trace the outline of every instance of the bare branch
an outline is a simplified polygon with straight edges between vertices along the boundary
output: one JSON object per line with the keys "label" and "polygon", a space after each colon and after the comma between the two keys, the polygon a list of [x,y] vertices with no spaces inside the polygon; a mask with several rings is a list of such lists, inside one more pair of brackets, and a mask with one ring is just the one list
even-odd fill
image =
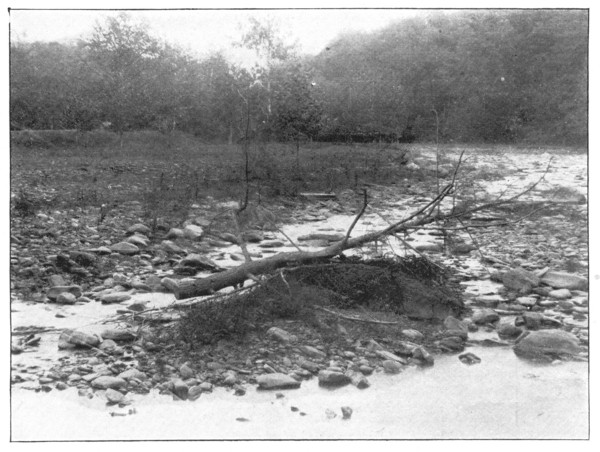
{"label": "bare branch", "polygon": [[347,232],[342,244],[343,247],[347,242],[353,229],[366,210],[368,204],[368,200],[367,193],[366,189],[363,189],[363,204],[361,209],[355,218],[353,222]]}

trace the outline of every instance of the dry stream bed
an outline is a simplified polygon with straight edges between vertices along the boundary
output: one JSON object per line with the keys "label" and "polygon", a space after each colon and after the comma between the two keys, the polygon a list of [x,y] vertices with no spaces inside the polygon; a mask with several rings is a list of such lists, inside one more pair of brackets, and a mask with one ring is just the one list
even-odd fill
{"label": "dry stream bed", "polygon": [[[393,326],[356,322],[322,313],[316,328],[294,319],[279,319],[255,326],[243,340],[221,339],[212,344],[193,347],[179,343],[173,329],[183,311],[172,307],[180,302],[165,287],[182,260],[198,254],[211,260],[196,262],[196,270],[206,264],[229,268],[244,261],[239,247],[206,232],[208,208],[199,204],[184,238],[172,230],[151,245],[143,228],[131,235],[125,230],[137,223],[136,204],[125,206],[119,221],[96,226],[86,213],[51,212],[13,224],[11,261],[13,273],[11,312],[13,339],[11,399],[13,440],[115,439],[438,438],[585,438],[588,434],[588,380],[587,205],[581,201],[587,190],[585,155],[557,156],[545,180],[518,202],[541,209],[513,225],[456,232],[449,252],[442,252],[442,239],[434,230],[420,230],[401,240],[394,238],[348,253],[365,257],[415,254],[413,248],[455,270],[451,280],[462,287],[466,314],[434,319],[417,319],[365,309],[335,310],[344,315],[399,323]],[[314,200],[275,213],[287,220],[281,231],[307,250],[315,250],[344,234],[354,218],[346,206],[360,203],[360,196],[347,191],[334,200]],[[380,229],[426,203],[428,199],[401,182],[393,186],[368,186],[372,204],[353,231],[352,236]],[[510,153],[501,156],[478,154],[471,159],[472,166],[489,171],[502,165],[509,176],[485,182],[486,194],[511,196],[539,178],[545,169],[545,156]],[[247,248],[254,257],[295,250],[279,230],[258,232]],[[68,221],[67,233],[90,240],[70,243],[72,263],[52,253],[51,243]],[[99,275],[86,275],[85,259],[110,261]],[[24,291],[31,279],[50,280],[42,290]],[[142,250],[128,255],[128,245],[113,246],[129,237]],[[514,218],[524,212],[502,211],[495,215]],[[257,390],[258,385],[276,385],[274,390]],[[484,194],[481,184],[465,188]],[[52,275],[48,269],[63,268],[63,274]],[[317,232],[322,238],[298,240]],[[81,287],[50,291],[51,286]],[[84,342],[93,348],[71,348]]]}

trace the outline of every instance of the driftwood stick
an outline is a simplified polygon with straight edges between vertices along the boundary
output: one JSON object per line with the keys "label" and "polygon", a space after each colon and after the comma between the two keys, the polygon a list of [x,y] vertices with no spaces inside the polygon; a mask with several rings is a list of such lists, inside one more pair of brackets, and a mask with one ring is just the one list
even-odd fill
{"label": "driftwood stick", "polygon": [[359,318],[342,314],[326,308],[319,306],[314,306],[314,308],[333,315],[337,317],[342,319],[351,321],[367,323],[385,325],[398,325],[398,322],[391,322],[368,319]]}

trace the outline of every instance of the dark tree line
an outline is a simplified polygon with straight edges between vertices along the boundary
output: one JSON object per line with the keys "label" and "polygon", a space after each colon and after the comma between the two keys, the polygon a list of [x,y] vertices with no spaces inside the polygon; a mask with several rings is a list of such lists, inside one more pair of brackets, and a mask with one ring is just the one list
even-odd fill
{"label": "dark tree line", "polygon": [[254,50],[262,63],[248,70],[229,63],[220,53],[200,61],[153,37],[150,31],[123,14],[98,25],[87,39],[74,44],[12,42],[11,47],[11,88],[10,110],[12,128],[91,130],[109,122],[114,132],[151,128],[167,132],[177,129],[195,134],[207,140],[230,141],[254,137],[299,142],[306,139],[342,142],[434,140],[437,124],[442,141],[532,142],[566,144],[585,144],[587,136],[588,13],[583,10],[479,11],[440,13],[403,20],[374,33],[353,33],[340,36],[316,57],[299,57],[293,48],[285,46],[275,23],[251,20],[239,45]]}

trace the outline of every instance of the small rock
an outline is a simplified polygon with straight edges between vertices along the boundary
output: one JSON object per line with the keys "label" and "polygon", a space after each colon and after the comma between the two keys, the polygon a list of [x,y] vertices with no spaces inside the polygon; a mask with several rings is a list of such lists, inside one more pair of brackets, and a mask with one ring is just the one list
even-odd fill
{"label": "small rock", "polygon": [[459,360],[463,363],[469,365],[477,364],[481,362],[480,358],[474,354],[470,352],[468,352],[458,356]]}
{"label": "small rock", "polygon": [[370,384],[368,380],[362,373],[350,370],[346,372],[346,374],[350,379],[352,384],[358,388],[359,389],[363,389],[367,388],[371,385]]}
{"label": "small rock", "polygon": [[560,300],[565,300],[571,298],[572,296],[571,292],[567,289],[563,289],[559,289],[553,290],[549,292],[549,296],[552,298]]}
{"label": "small rock", "polygon": [[280,373],[274,373],[270,374],[260,375],[257,378],[258,388],[266,390],[283,389],[292,389],[299,388],[301,384],[300,382],[287,375]]}
{"label": "small rock", "polygon": [[194,378],[195,376],[195,372],[191,369],[187,363],[186,363],[181,366],[180,365],[179,372],[180,376],[184,379]]}
{"label": "small rock", "polygon": [[201,395],[203,391],[204,392],[200,385],[196,385],[189,388],[188,395],[188,400],[193,401],[197,400]]}
{"label": "small rock", "polygon": [[108,388],[105,395],[107,399],[110,404],[117,404],[123,401],[124,397],[122,393],[111,388]]}
{"label": "small rock", "polygon": [[77,330],[64,330],[59,337],[58,346],[59,349],[70,349],[78,347],[88,348],[91,347],[95,347],[99,345],[102,339],[96,334],[92,334]]}
{"label": "small rock", "polygon": [[60,293],[56,299],[57,304],[66,304],[70,305],[75,304],[76,300],[77,300],[76,296],[69,292],[62,292],[64,293]]}
{"label": "small rock", "polygon": [[184,233],[184,237],[189,239],[192,240],[200,240],[202,237],[204,233],[203,228],[200,226],[191,224],[186,226],[183,231]]}
{"label": "small rock", "polygon": [[104,304],[120,303],[128,300],[132,297],[131,296],[128,292],[113,292],[115,293],[111,293],[105,294],[100,297],[100,301]]}
{"label": "small rock", "polygon": [[382,366],[384,370],[385,373],[393,374],[397,374],[401,372],[403,370],[403,366],[398,362],[393,360],[386,360],[382,362]]}
{"label": "small rock", "polygon": [[82,295],[82,290],[80,286],[74,285],[69,286],[55,286],[50,288],[46,295],[51,301],[56,301],[58,297],[61,293],[70,293],[77,298]]}
{"label": "small rock", "polygon": [[519,267],[506,271],[503,275],[502,281],[505,287],[519,292],[523,294],[529,293],[532,289],[540,284],[540,278],[534,273],[525,270]]}
{"label": "small rock", "polygon": [[175,380],[173,383],[172,393],[173,391],[174,396],[181,400],[187,400],[189,392],[189,387],[181,380]]}
{"label": "small rock", "polygon": [[166,235],[165,238],[169,240],[172,239],[184,238],[184,232],[182,229],[176,228],[171,228]]}
{"label": "small rock", "polygon": [[126,381],[121,378],[112,376],[104,375],[105,376],[100,376],[92,380],[91,383],[92,387],[100,389],[109,389],[107,388],[117,389],[122,388],[126,386]]}
{"label": "small rock", "polygon": [[276,327],[271,327],[267,332],[267,336],[271,337],[281,342],[286,343],[295,342],[297,341],[297,337],[280,328]]}
{"label": "small rock", "polygon": [[472,319],[475,324],[483,324],[496,322],[500,319],[499,315],[493,310],[488,308],[482,308],[484,309],[479,309],[474,312]]}
{"label": "small rock", "polygon": [[346,385],[351,383],[351,378],[341,372],[334,371],[328,370],[321,370],[318,375],[319,385],[326,386],[333,386],[337,387]]}
{"label": "small rock", "polygon": [[143,381],[147,379],[147,375],[143,372],[135,368],[131,368],[122,372],[117,376],[125,380],[135,379]]}
{"label": "small rock", "polygon": [[137,334],[132,330],[124,328],[111,328],[105,330],[101,333],[101,337],[106,340],[110,340],[118,342],[131,342],[137,338]]}
{"label": "small rock", "polygon": [[314,358],[319,358],[324,359],[327,355],[323,352],[312,346],[305,345],[301,345],[297,348],[305,355]]}
{"label": "small rock", "polygon": [[376,355],[385,360],[390,360],[395,361],[402,364],[407,364],[407,360],[398,356],[395,354],[388,351],[382,350],[378,350],[374,352],[376,353]]}
{"label": "small rock", "polygon": [[347,420],[351,418],[353,412],[352,408],[347,406],[342,406],[344,407],[341,407],[342,414],[342,418],[345,420]]}
{"label": "small rock", "polygon": [[412,356],[413,358],[417,359],[422,362],[422,365],[426,366],[430,366],[434,365],[434,357],[423,347],[419,346],[413,351]]}
{"label": "small rock", "polygon": [[142,234],[147,235],[151,233],[151,229],[147,226],[143,224],[139,223],[138,223],[131,226],[127,229],[127,234],[141,233]]}
{"label": "small rock", "polygon": [[421,340],[425,337],[424,336],[420,331],[412,329],[404,329],[406,330],[402,330],[402,334],[411,340],[416,341]]}
{"label": "small rock", "polygon": [[117,253],[127,255],[133,255],[138,253],[139,252],[139,248],[137,246],[127,242],[120,242],[110,246],[110,250]]}

